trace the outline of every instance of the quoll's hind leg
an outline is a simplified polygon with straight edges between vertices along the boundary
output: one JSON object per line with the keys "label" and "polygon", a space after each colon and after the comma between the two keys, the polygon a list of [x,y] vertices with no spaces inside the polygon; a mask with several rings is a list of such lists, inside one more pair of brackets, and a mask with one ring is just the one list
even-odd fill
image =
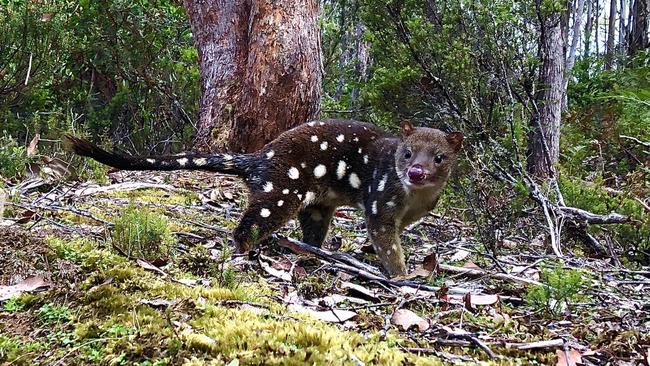
{"label": "quoll's hind leg", "polygon": [[233,234],[236,252],[241,253],[245,253],[251,250],[254,245],[265,239],[271,234],[282,227],[286,222],[295,216],[300,206],[300,202],[295,195],[282,195],[275,197],[269,197],[268,195],[255,197],[251,195],[250,202]]}
{"label": "quoll's hind leg", "polygon": [[367,217],[368,231],[374,248],[384,268],[391,277],[406,275],[406,267],[404,255],[400,241],[398,229],[394,223],[390,222],[384,222],[375,215]]}
{"label": "quoll's hind leg", "polygon": [[320,247],[325,239],[326,238],[335,208],[330,206],[318,204],[306,206],[300,211],[298,216],[303,235],[303,241],[314,246]]}

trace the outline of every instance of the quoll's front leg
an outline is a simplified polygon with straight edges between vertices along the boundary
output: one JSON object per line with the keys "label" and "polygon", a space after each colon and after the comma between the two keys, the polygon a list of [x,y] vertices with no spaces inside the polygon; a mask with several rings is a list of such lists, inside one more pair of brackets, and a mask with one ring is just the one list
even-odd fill
{"label": "quoll's front leg", "polygon": [[384,221],[380,218],[371,216],[367,218],[368,230],[373,246],[384,268],[391,277],[402,276],[407,273],[404,255],[400,241],[398,229],[394,221]]}

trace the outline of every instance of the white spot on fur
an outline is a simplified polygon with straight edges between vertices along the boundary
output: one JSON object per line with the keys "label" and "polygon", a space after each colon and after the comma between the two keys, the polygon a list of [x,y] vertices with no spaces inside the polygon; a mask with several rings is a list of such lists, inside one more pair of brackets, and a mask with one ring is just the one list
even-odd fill
{"label": "white spot on fur", "polygon": [[381,192],[382,191],[385,189],[385,185],[387,181],[387,174],[384,174],[382,178],[382,180],[380,180],[377,187],[377,191]]}
{"label": "white spot on fur", "polygon": [[354,142],[358,142],[359,140],[359,138],[358,137],[354,137],[353,140]]}
{"label": "white spot on fur", "polygon": [[387,250],[386,253],[386,255],[390,256],[392,254],[391,250]]}
{"label": "white spot on fur", "polygon": [[372,187],[370,184],[368,187],[368,193],[371,193],[372,189]]}
{"label": "white spot on fur", "polygon": [[398,249],[396,244],[393,244],[392,247],[393,250],[397,251],[397,249]]}
{"label": "white spot on fur", "polygon": [[232,160],[233,158],[233,156],[229,154],[224,154],[223,157],[224,160]]}
{"label": "white spot on fur", "polygon": [[364,155],[363,158],[364,164],[368,164],[369,159],[368,155]]}
{"label": "white spot on fur", "polygon": [[395,207],[395,203],[393,201],[389,201],[385,204],[389,207]]}
{"label": "white spot on fur", "polygon": [[349,123],[348,128],[351,128],[353,126],[350,124]]}
{"label": "white spot on fur", "polygon": [[287,194],[289,194],[289,189],[283,189],[282,193],[286,195]]}
{"label": "white spot on fur", "polygon": [[288,171],[288,176],[289,178],[294,180],[298,179],[300,174],[299,173],[298,169],[294,167],[291,167]]}
{"label": "white spot on fur", "polygon": [[324,165],[320,164],[315,167],[313,172],[315,177],[318,178],[319,178],[323,177],[326,173],[326,168]]}
{"label": "white spot on fur", "polygon": [[325,125],[325,123],[323,122],[319,122],[320,127],[321,126]]}
{"label": "white spot on fur", "polygon": [[317,142],[318,140],[318,136],[314,135],[311,136],[311,141],[313,142]]}
{"label": "white spot on fur", "polygon": [[363,152],[362,148],[359,148],[358,151],[359,154],[362,154],[362,150]]}
{"label": "white spot on fur", "polygon": [[373,201],[372,206],[372,214],[376,215],[378,211],[377,210],[377,201]]}
{"label": "white spot on fur", "polygon": [[313,127],[315,124],[315,122],[311,121],[313,122],[308,122],[307,124],[311,127]]}
{"label": "white spot on fur", "polygon": [[310,191],[307,191],[305,195],[304,204],[307,205],[315,201],[316,196],[314,192]]}
{"label": "white spot on fur", "polygon": [[302,200],[302,194],[297,194],[298,199],[301,200]]}
{"label": "white spot on fur", "polygon": [[327,150],[328,144],[328,143],[329,142],[325,141],[321,143],[320,146],[321,150]]}
{"label": "white spot on fur", "polygon": [[147,162],[151,164],[155,164],[156,162],[156,160],[154,159],[146,159]]}
{"label": "white spot on fur", "polygon": [[302,162],[301,164],[301,168],[306,168],[306,166],[307,166],[305,162]]}
{"label": "white spot on fur", "polygon": [[269,209],[265,208],[262,208],[260,212],[260,216],[265,217],[265,218],[270,216],[271,213]]}
{"label": "white spot on fur", "polygon": [[284,201],[282,200],[280,200],[277,202],[277,206],[280,207],[284,204]]}
{"label": "white spot on fur", "polygon": [[197,158],[193,160],[193,163],[197,166],[203,166],[207,165],[207,159],[205,158]]}
{"label": "white spot on fur", "polygon": [[345,138],[346,137],[342,134],[339,134],[336,138],[337,141],[339,142],[343,142]]}
{"label": "white spot on fur", "polygon": [[177,161],[180,166],[185,166],[187,164],[188,160],[187,158],[181,158],[183,159],[178,159]]}
{"label": "white spot on fur", "polygon": [[349,177],[349,181],[350,185],[354,188],[358,188],[361,186],[361,182],[357,174],[353,172],[354,173],[351,173]]}
{"label": "white spot on fur", "polygon": [[342,160],[338,162],[338,163],[336,171],[337,177],[339,180],[343,178],[346,172],[347,166],[346,162]]}
{"label": "white spot on fur", "polygon": [[269,181],[268,182],[267,181],[263,187],[264,192],[271,192],[273,189],[273,183]]}
{"label": "white spot on fur", "polygon": [[271,150],[267,152],[266,155],[267,159],[271,159],[274,155],[276,153],[272,150]]}

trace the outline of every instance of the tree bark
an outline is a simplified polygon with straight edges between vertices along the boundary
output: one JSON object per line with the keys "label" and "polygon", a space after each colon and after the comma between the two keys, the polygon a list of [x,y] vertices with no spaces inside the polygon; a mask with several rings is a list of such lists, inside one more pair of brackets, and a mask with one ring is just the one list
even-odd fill
{"label": "tree bark", "polygon": [[228,150],[235,152],[248,152],[255,151],[284,131],[319,115],[322,72],[318,23],[318,3],[314,0],[184,0],[199,57],[201,92],[198,128],[194,149],[199,151]]}
{"label": "tree bark", "polygon": [[593,0],[587,0],[587,18],[584,32],[585,36],[584,43],[584,50],[583,57],[588,57],[590,50],[591,40],[593,25],[593,13],[592,15],[593,7]]}
{"label": "tree bark", "polygon": [[618,46],[619,52],[625,49],[624,43],[625,45],[625,39],[627,32],[627,23],[628,11],[627,13],[628,8],[626,0],[620,0],[620,12],[619,25]]}
{"label": "tree bark", "polygon": [[615,31],[616,29],[615,24],[617,8],[617,0],[610,0],[610,8],[608,29],[605,59],[604,70],[611,70],[613,62],[614,53],[615,37]]}
{"label": "tree bark", "polygon": [[562,36],[561,24],[562,14],[557,11],[542,14],[541,0],[537,0],[537,10],[540,23],[540,43],[539,50],[541,62],[538,93],[536,97],[537,109],[531,119],[531,131],[529,135],[527,161],[527,171],[541,180],[555,176],[555,166],[558,162],[561,113],[562,102],[564,93],[564,69],[565,65],[564,48],[564,40]]}
{"label": "tree bark", "polygon": [[[573,17],[572,35],[570,47],[568,52],[568,56],[566,64],[566,68],[564,86],[564,90],[567,89],[571,71],[574,65],[575,61],[576,53],[578,42],[580,38],[581,29],[581,25],[585,0],[576,0],[577,2]],[[568,107],[567,93],[563,93],[562,111],[566,111]]]}
{"label": "tree bark", "polygon": [[628,55],[633,55],[638,51],[646,48],[649,46],[648,35],[648,21],[650,10],[650,0],[634,0],[634,1],[631,13],[632,20],[630,30],[630,36],[628,42]]}

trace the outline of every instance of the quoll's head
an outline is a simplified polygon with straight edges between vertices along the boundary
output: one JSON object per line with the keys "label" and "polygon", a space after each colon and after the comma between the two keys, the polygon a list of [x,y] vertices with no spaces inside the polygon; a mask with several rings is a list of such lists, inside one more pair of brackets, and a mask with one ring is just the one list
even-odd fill
{"label": "quoll's head", "polygon": [[403,122],[401,126],[401,141],[396,152],[396,167],[397,173],[404,185],[412,189],[417,189],[437,185],[445,181],[456,164],[465,136],[460,132],[445,133],[439,130],[430,128],[415,128],[408,122]]}

